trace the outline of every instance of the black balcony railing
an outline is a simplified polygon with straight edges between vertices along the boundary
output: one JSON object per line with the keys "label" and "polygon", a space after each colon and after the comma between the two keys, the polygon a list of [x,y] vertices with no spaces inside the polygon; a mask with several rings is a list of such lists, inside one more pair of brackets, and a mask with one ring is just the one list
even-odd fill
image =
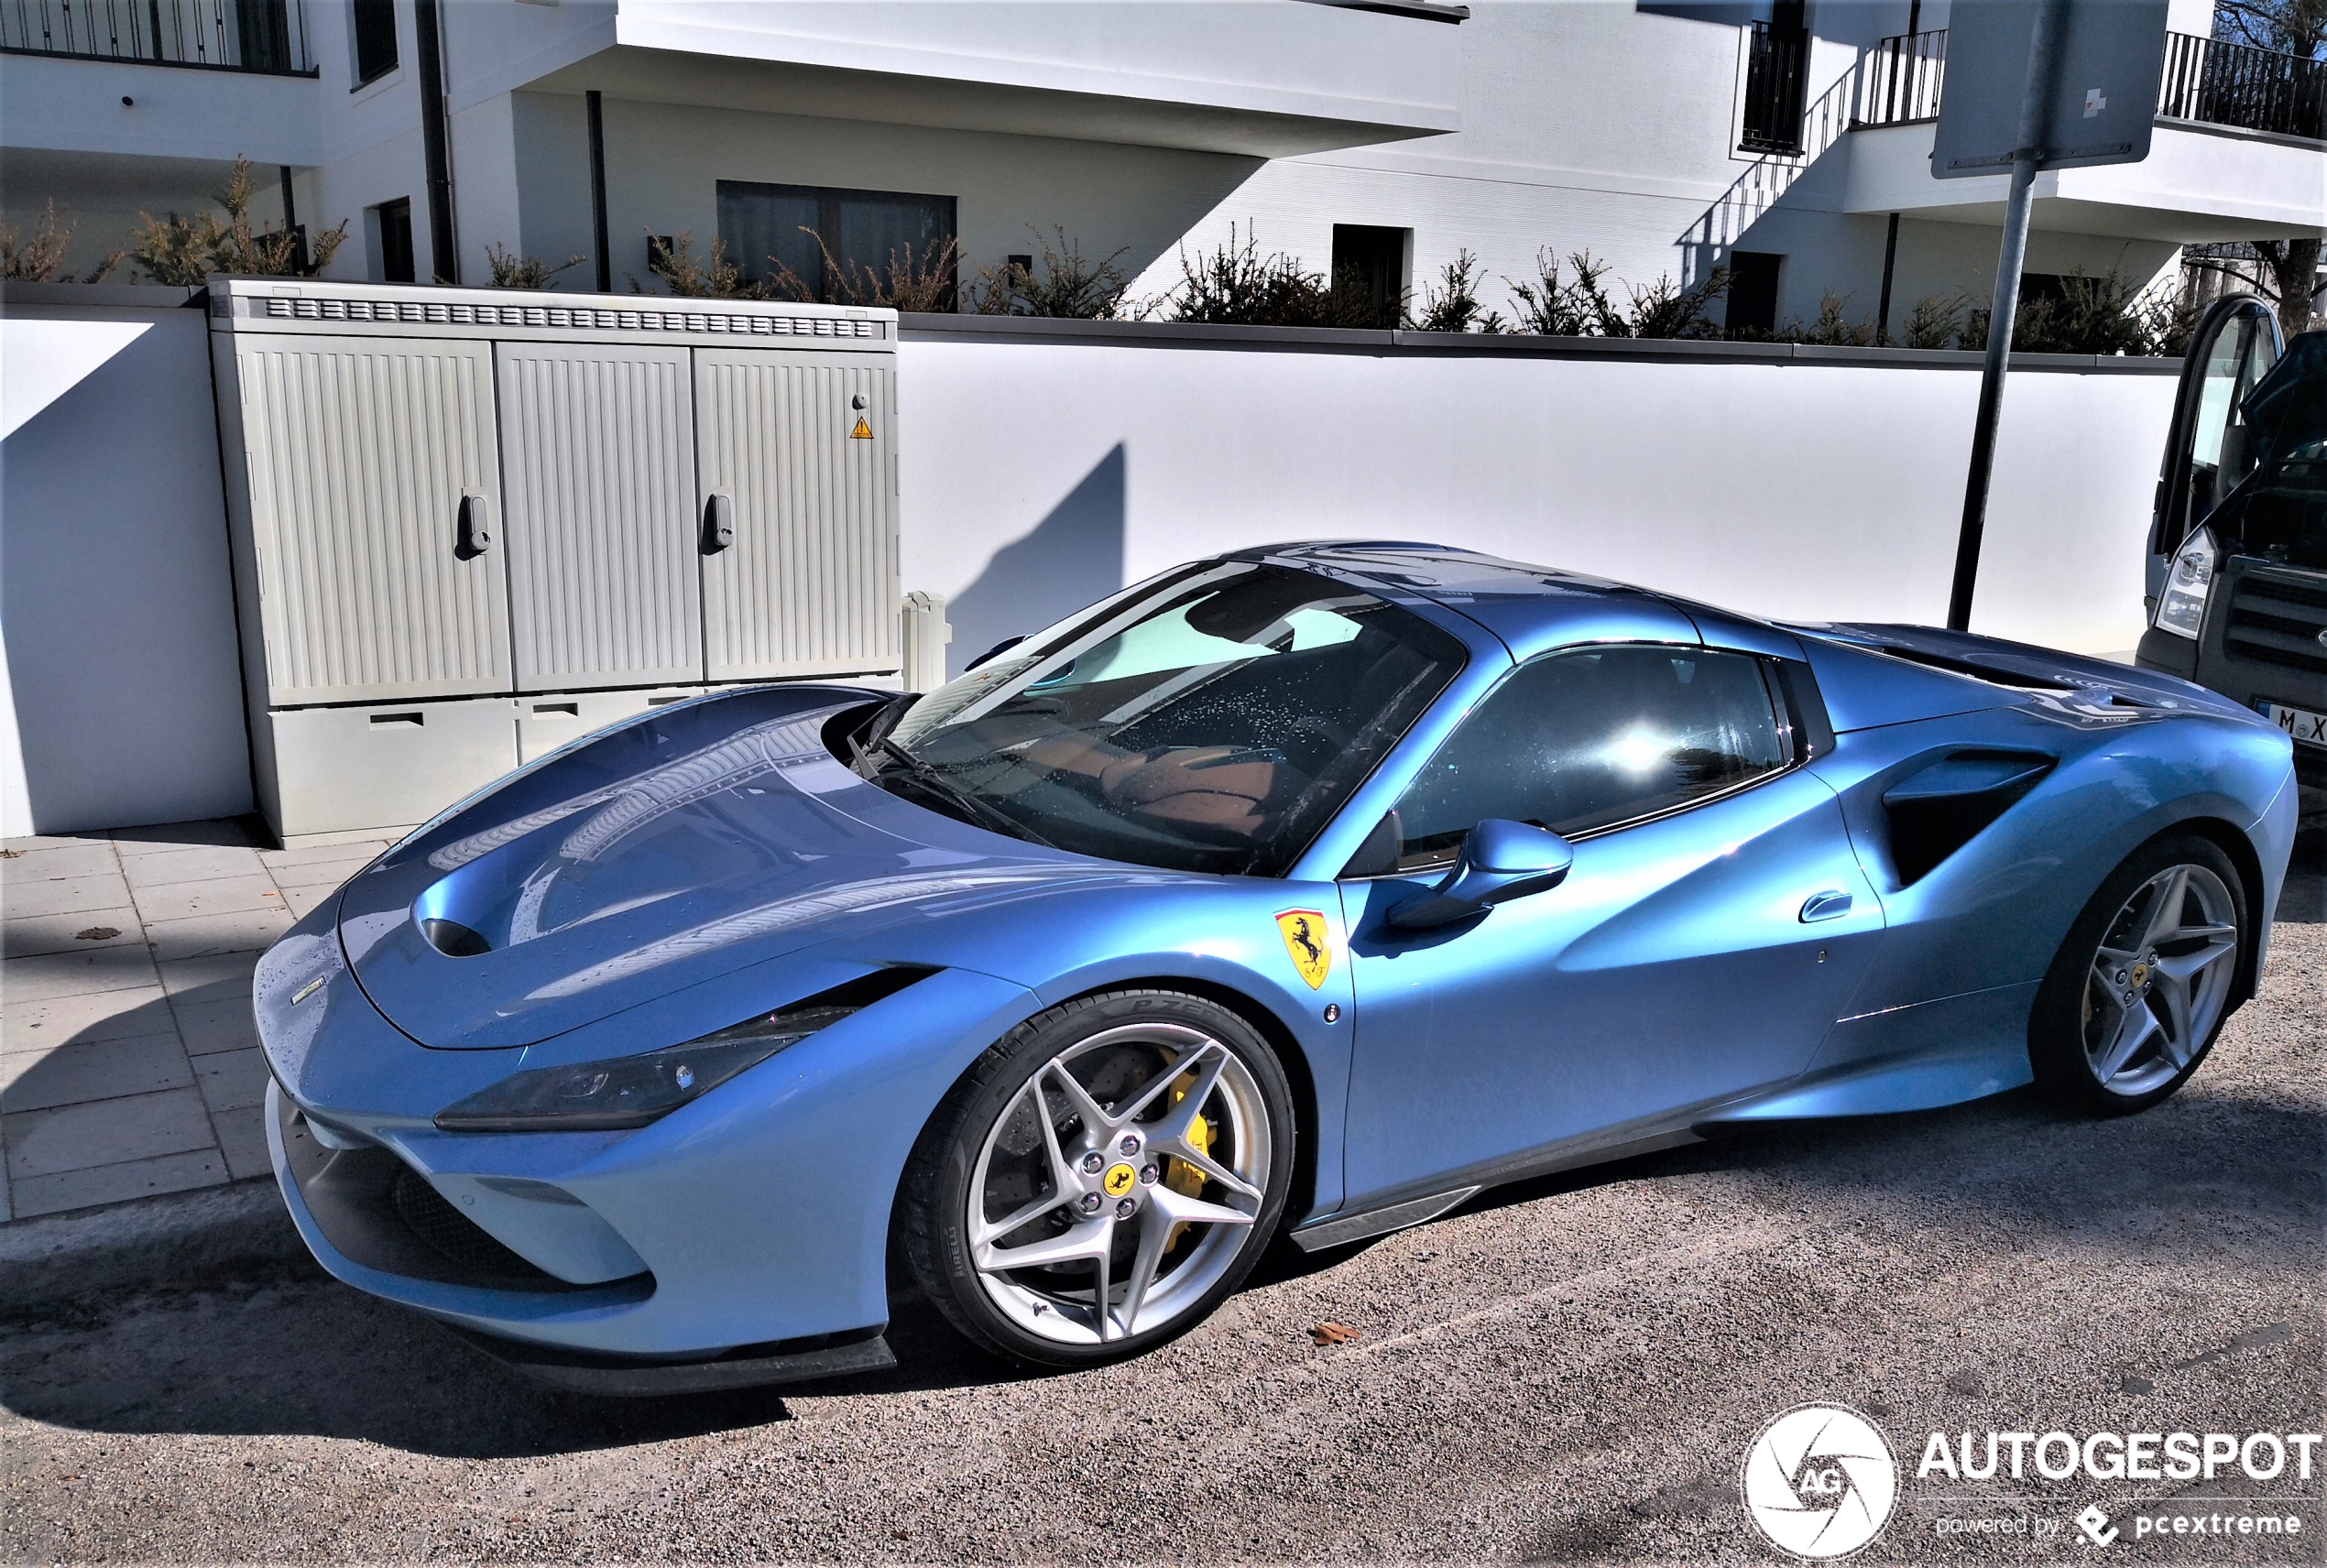
{"label": "black balcony railing", "polygon": [[1756,20],[1750,34],[1740,150],[1765,154],[1797,154],[1802,150],[1803,120],[1811,36],[1801,27],[1782,27]]}
{"label": "black balcony railing", "polygon": [[2327,139],[2327,61],[2176,32],[2169,36],[2158,114],[2169,117],[2312,139]]}
{"label": "black balcony railing", "polygon": [[[2312,139],[2327,139],[2327,62],[2188,34],[2169,33],[2157,114],[2163,117]],[[1852,125],[1862,128],[1936,120],[1943,87],[1947,34],[1941,30],[1884,38],[1862,58]]]}
{"label": "black balcony railing", "polygon": [[1863,60],[1853,124],[1869,126],[1907,124],[1936,120],[1944,77],[1947,32],[1943,29],[1883,38]]}
{"label": "black balcony railing", "polygon": [[299,0],[0,0],[0,51],[272,74],[316,75]]}

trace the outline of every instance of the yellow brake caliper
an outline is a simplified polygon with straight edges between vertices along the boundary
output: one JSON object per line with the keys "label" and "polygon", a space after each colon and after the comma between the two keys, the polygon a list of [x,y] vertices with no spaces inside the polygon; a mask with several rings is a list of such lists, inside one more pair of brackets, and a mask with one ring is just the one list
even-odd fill
{"label": "yellow brake caliper", "polygon": [[[1198,1196],[1207,1178],[1201,1171],[1184,1161],[1174,1159],[1163,1181],[1174,1191],[1190,1197]],[[1206,1117],[1198,1115],[1192,1117],[1186,1137],[1187,1144],[1199,1154],[1210,1157],[1211,1133]],[[1196,1075],[1192,1073],[1174,1085],[1172,1103],[1176,1105],[1184,1101]],[[1185,1222],[1175,1225],[1167,1236],[1166,1251],[1176,1245],[1187,1227]]]}

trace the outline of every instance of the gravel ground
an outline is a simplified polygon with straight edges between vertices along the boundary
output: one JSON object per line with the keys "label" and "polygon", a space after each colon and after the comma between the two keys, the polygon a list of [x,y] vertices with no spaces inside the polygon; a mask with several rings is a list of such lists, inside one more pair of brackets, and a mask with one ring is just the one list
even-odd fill
{"label": "gravel ground", "polygon": [[[2113,1488],[2091,1482],[1917,1480],[1914,1463],[1932,1430],[2320,1432],[2327,1405],[2322,1307],[2322,979],[2327,968],[2327,877],[2313,873],[2289,892],[2262,997],[2238,1014],[2190,1089],[2153,1113],[2107,1124],[2064,1120],[2024,1092],[1944,1112],[1774,1128],[1497,1192],[1452,1218],[1319,1259],[1282,1253],[1209,1323],[1142,1362],[1068,1377],[1013,1376],[958,1348],[923,1308],[900,1305],[895,1372],[814,1388],[638,1404],[542,1394],[432,1327],[277,1255],[175,1289],[114,1290],[11,1317],[0,1340],[0,1548],[9,1561],[329,1559],[966,1561],[1458,1560],[1769,1561],[1737,1497],[1741,1458],[1765,1420],[1804,1400],[1845,1400],[1874,1418],[1900,1451],[1902,1505],[1864,1561],[2092,1558],[2068,1519]],[[2106,1555],[2321,1562],[2327,1524],[2315,1502],[2299,1541],[2137,1544],[2129,1529]],[[1939,1517],[1991,1517],[2063,1534],[1941,1537]],[[1354,1342],[1320,1348],[1308,1331],[1329,1321],[1357,1329]],[[2280,1497],[2327,1492],[2318,1479],[2246,1489]]]}

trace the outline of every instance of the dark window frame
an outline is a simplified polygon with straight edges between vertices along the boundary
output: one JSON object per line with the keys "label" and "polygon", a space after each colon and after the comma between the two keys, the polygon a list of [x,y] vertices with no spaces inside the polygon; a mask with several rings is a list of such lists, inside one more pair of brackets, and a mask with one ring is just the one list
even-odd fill
{"label": "dark window frame", "polygon": [[[382,281],[410,283],[417,281],[417,257],[413,239],[411,199],[405,197],[376,204],[372,209],[379,236]],[[395,277],[399,258],[404,276]]]}
{"label": "dark window frame", "polygon": [[[1786,253],[1732,249],[1728,261],[1731,276],[1724,305],[1723,330],[1732,333],[1747,331],[1775,332],[1777,323],[1777,307],[1782,290]],[[1752,293],[1742,292],[1740,286],[1751,272]],[[1740,258],[1752,258],[1749,267],[1739,267]],[[1741,320],[1740,304],[1749,302],[1750,306]],[[1761,286],[1766,282],[1765,299]]]}
{"label": "dark window frame", "polygon": [[[843,204],[851,201],[876,203],[922,202],[929,204],[942,213],[938,237],[931,251],[949,241],[959,246],[959,197],[944,193],[793,184],[754,180],[718,180],[715,183],[715,205],[721,214],[719,227],[731,261],[740,267],[746,279],[757,282],[770,277],[770,256],[742,255],[743,246],[728,235],[724,213],[728,201],[758,196],[777,200],[814,201],[818,215],[814,229],[833,260],[844,267],[875,265],[847,255],[839,238],[843,229]],[[832,268],[820,255],[814,278],[803,279],[811,284],[816,303],[834,303],[836,279]],[[954,290],[959,290],[957,253]]]}
{"label": "dark window frame", "polygon": [[[394,72],[400,64],[400,45],[395,0],[349,0],[352,66],[355,81],[351,92],[361,89]],[[376,50],[384,43],[386,57],[380,60]],[[367,40],[373,52],[367,63]]]}
{"label": "dark window frame", "polygon": [[[1666,820],[1732,798],[1792,774],[1813,759],[1812,731],[1796,697],[1778,674],[1776,659],[1738,648],[1641,639],[1614,642],[1571,645],[1538,655],[1511,668],[1478,700],[1400,789],[1400,804],[1436,761],[1462,736],[1469,725],[1527,672],[1564,657],[1606,652],[1617,648],[1655,648],[1677,654],[1718,655],[1750,659],[1758,670],[1786,757],[1778,767],[1700,796],[1627,818],[1561,834],[1574,844]],[[1358,876],[1341,875],[1336,880],[1360,881],[1432,875],[1453,866],[1459,854],[1458,844],[1438,858],[1398,865],[1394,868]]]}

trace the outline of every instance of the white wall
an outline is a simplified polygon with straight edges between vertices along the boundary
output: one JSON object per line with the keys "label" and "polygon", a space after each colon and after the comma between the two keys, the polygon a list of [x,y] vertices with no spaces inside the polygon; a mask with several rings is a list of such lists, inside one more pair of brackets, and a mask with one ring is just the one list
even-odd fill
{"label": "white wall", "polygon": [[0,836],[120,826],[241,813],[252,805],[204,315],[199,310],[149,306],[86,308],[34,306],[11,299],[0,328],[0,640],[12,713],[0,709]]}
{"label": "white wall", "polygon": [[[1976,370],[1504,357],[1473,354],[1402,356],[907,338],[901,363],[904,585],[951,599],[953,666],[1129,581],[1208,551],[1303,538],[1361,536],[1444,542],[1618,578],[1778,618],[1944,621],[1978,379]],[[2175,384],[2167,375],[2017,373],[2008,382],[1973,630],[2090,652],[2130,650],[2142,630],[2143,536]]]}
{"label": "white wall", "polygon": [[[1380,354],[1237,346],[945,337],[914,332],[901,345],[903,585],[951,597],[953,668],[1007,635],[1032,629],[1136,578],[1208,551],[1301,538],[1364,536],[1437,540],[1610,575],[1772,616],[1939,621],[1944,612],[1977,374],[1968,367],[1539,357],[1469,350]],[[0,833],[56,832],[238,813],[251,803],[203,317],[158,305],[52,305],[14,289],[1,328],[0,483]],[[2169,375],[2016,372],[2008,388],[1974,629],[2094,652],[2129,649],[2140,632],[2143,530],[2174,384]]]}

